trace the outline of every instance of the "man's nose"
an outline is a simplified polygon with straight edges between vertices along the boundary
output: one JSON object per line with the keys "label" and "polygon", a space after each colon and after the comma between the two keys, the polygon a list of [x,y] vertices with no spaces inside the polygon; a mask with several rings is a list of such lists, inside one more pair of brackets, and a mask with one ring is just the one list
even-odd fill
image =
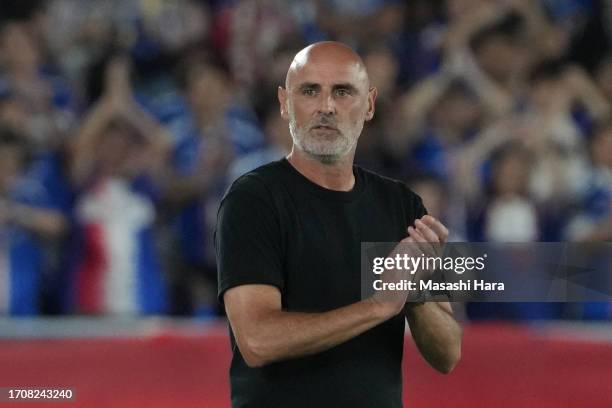
{"label": "man's nose", "polygon": [[320,98],[319,105],[319,113],[328,115],[331,114],[335,114],[336,110],[335,103],[335,101],[331,93],[322,93]]}

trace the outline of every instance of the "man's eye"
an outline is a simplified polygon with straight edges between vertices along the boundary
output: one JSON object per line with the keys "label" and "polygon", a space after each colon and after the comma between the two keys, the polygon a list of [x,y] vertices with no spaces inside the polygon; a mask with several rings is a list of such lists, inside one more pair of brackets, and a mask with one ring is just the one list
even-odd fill
{"label": "man's eye", "polygon": [[316,91],[314,89],[310,88],[307,88],[302,91],[303,95],[308,96],[312,96],[316,95]]}
{"label": "man's eye", "polygon": [[349,90],[345,89],[337,89],[336,91],[336,95],[340,97],[345,97],[350,95],[350,94]]}

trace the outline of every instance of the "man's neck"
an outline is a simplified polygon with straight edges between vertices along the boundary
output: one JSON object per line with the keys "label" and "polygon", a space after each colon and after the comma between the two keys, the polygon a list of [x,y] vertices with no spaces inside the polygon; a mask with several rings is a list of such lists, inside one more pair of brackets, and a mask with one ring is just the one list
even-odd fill
{"label": "man's neck", "polygon": [[342,158],[336,162],[329,164],[323,163],[294,147],[291,152],[287,157],[288,161],[295,169],[312,182],[320,186],[331,190],[340,191],[349,191],[353,189],[355,182],[355,178],[353,172],[353,162],[354,152]]}

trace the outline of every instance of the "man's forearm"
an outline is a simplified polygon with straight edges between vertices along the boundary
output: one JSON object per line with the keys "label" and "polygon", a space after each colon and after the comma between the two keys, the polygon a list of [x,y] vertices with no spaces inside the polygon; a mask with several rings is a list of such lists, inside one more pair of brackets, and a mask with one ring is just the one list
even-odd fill
{"label": "man's forearm", "polygon": [[256,323],[245,329],[251,333],[242,333],[234,329],[239,348],[248,365],[255,367],[274,362],[322,352],[351,339],[385,321],[393,315],[385,305],[367,299],[344,307],[321,313],[305,313],[281,311],[271,311],[255,319]]}
{"label": "man's forearm", "polygon": [[412,336],[420,352],[432,367],[443,373],[450,373],[461,358],[461,344],[462,332],[461,328],[452,315],[449,303],[427,302],[422,304],[409,304],[406,308],[406,316],[408,320]]}

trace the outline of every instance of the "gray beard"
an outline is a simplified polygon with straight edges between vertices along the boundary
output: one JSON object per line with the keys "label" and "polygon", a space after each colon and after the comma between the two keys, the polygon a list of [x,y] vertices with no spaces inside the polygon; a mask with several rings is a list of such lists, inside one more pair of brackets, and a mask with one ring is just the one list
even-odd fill
{"label": "gray beard", "polygon": [[308,152],[306,152],[310,157],[319,162],[325,165],[332,165],[336,163],[342,157],[339,155],[323,154],[319,155]]}
{"label": "gray beard", "polygon": [[318,153],[306,148],[302,142],[299,136],[299,131],[296,127],[295,124],[290,122],[290,132],[294,143],[299,149],[305,153],[314,160],[326,165],[330,165],[334,164],[340,160],[344,155],[351,151],[351,149],[355,146],[351,146],[346,152],[340,153]]}

